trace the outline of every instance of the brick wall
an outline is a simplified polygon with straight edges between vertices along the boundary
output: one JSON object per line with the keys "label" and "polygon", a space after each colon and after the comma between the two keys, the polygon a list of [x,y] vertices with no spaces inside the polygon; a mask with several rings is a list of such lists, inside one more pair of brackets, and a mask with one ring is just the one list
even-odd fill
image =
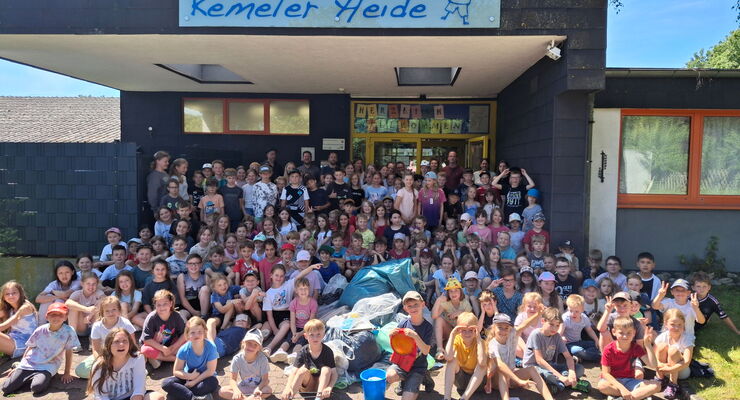
{"label": "brick wall", "polygon": [[112,225],[121,228],[124,234],[124,240],[137,235],[137,160],[136,145],[129,143],[0,143],[0,199],[17,199],[8,210],[12,227],[17,228],[21,240],[16,244],[17,254],[35,255],[74,256],[81,252],[99,253],[105,243],[103,232]]}

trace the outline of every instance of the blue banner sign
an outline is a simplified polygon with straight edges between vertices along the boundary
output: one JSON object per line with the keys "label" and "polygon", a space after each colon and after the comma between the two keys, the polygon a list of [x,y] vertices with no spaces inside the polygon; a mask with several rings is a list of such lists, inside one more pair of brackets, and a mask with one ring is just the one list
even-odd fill
{"label": "blue banner sign", "polygon": [[339,28],[500,28],[501,0],[179,0],[179,27],[264,27]]}

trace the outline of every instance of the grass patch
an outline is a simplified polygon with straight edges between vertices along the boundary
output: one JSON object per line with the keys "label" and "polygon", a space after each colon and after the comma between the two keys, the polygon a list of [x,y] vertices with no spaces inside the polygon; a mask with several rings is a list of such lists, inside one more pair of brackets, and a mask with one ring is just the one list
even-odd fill
{"label": "grass patch", "polygon": [[[715,315],[710,318],[710,323],[698,333],[696,341],[697,345],[695,349],[694,358],[699,361],[709,363],[715,372],[715,379],[707,379],[691,378],[689,383],[699,396],[706,400],[717,400],[740,399],[740,368],[736,367],[740,360],[740,341],[737,335]],[[711,292],[721,303],[725,311],[737,326],[740,321],[740,288],[735,287],[731,288],[724,287],[711,290]]]}

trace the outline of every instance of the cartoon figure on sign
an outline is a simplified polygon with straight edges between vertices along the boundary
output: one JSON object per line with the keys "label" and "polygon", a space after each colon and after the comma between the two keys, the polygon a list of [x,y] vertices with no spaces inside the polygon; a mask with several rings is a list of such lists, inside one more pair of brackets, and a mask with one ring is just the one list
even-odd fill
{"label": "cartoon figure on sign", "polygon": [[471,0],[447,0],[447,4],[445,8],[446,14],[440,18],[443,20],[446,20],[448,16],[457,12],[462,19],[464,25],[468,25],[468,7],[470,4]]}

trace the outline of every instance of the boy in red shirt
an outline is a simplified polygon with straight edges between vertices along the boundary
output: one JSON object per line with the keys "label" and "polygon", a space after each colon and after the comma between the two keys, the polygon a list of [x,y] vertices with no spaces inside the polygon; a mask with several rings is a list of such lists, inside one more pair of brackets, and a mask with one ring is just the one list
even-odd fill
{"label": "boy in red shirt", "polygon": [[652,369],[657,363],[651,341],[651,328],[648,326],[644,341],[644,348],[634,341],[636,331],[632,319],[626,316],[615,318],[612,331],[615,340],[607,345],[604,349],[601,359],[602,370],[601,377],[597,385],[598,390],[603,394],[612,397],[620,396],[626,399],[640,400],[650,396],[660,391],[661,386],[660,381],[635,379],[634,361],[647,354],[648,364]]}
{"label": "boy in red shirt", "polygon": [[247,240],[246,242],[239,245],[239,252],[240,258],[236,261],[232,270],[234,274],[236,286],[241,284],[248,271],[252,271],[259,275],[259,269],[257,263],[253,260],[252,255],[255,249],[254,243],[251,240]]}

